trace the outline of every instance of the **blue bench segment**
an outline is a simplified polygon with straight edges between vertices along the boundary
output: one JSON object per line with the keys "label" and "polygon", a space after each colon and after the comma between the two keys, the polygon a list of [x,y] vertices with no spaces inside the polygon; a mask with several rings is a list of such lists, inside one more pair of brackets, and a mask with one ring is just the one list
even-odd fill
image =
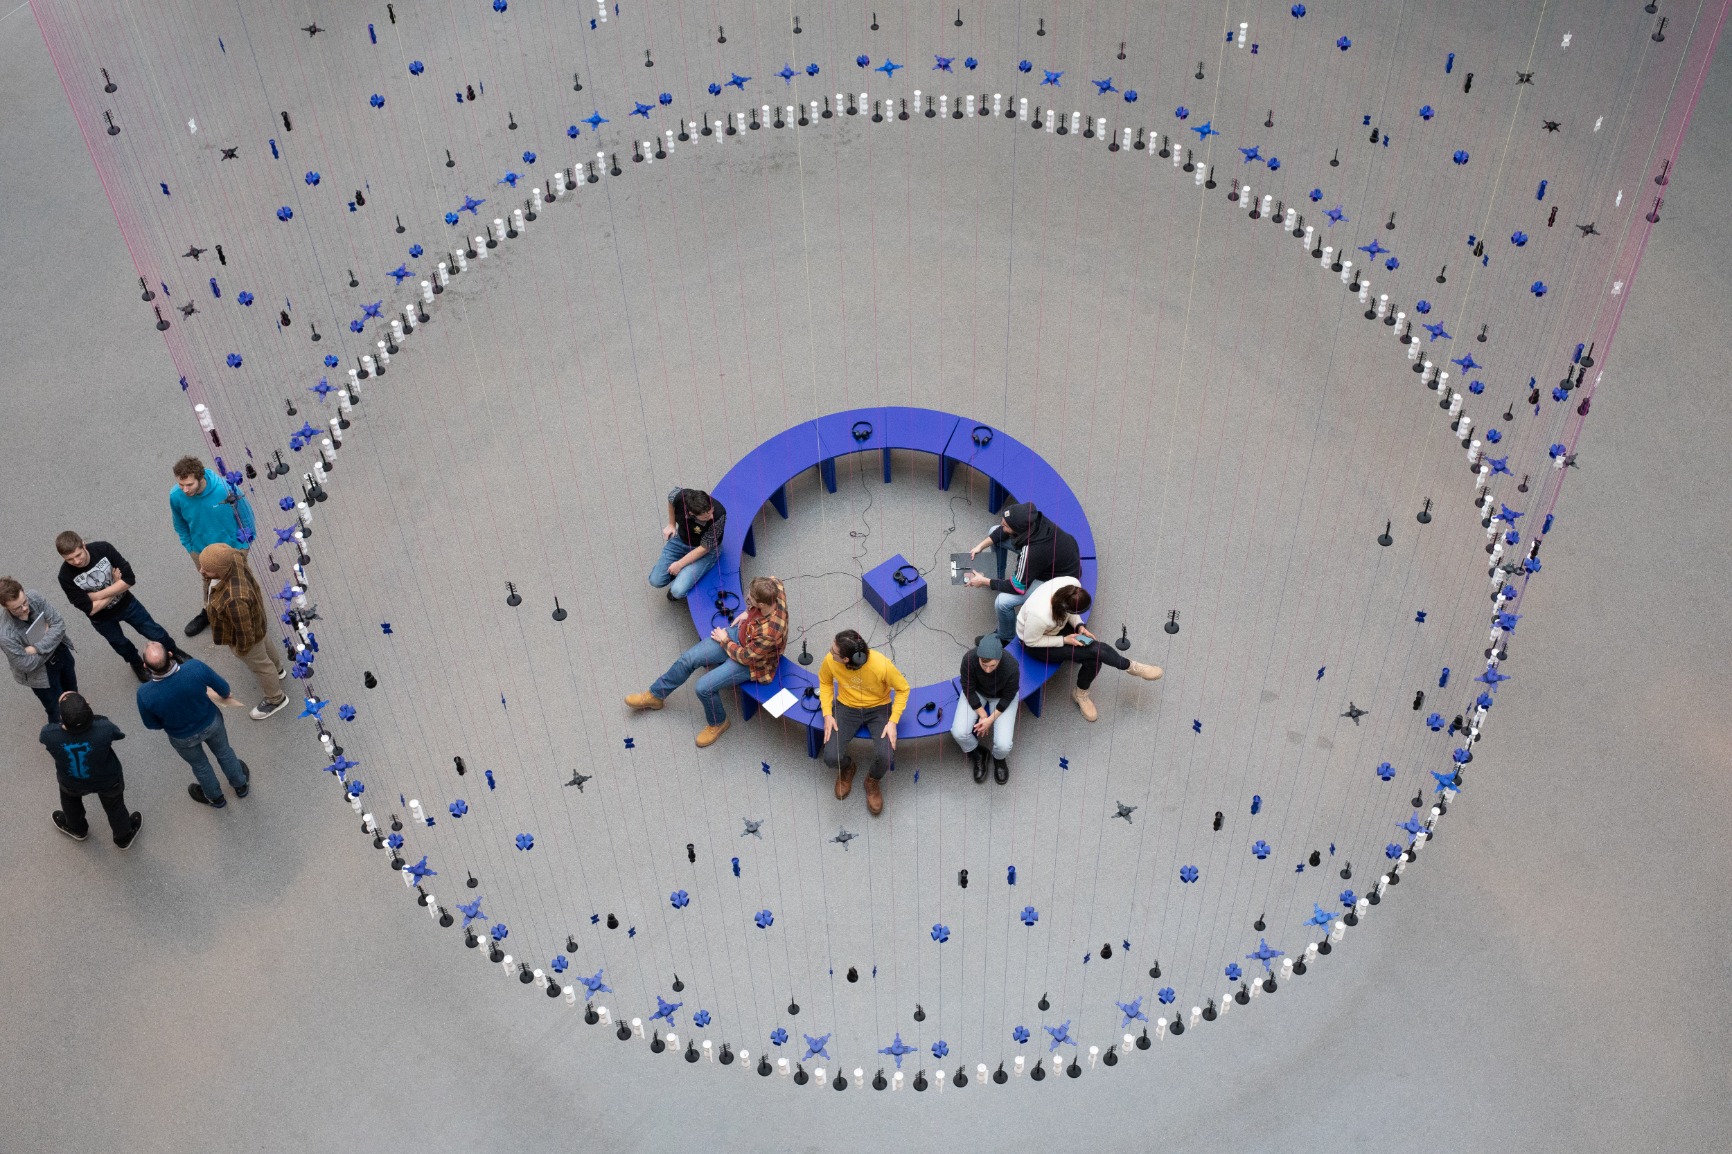
{"label": "blue bench segment", "polygon": [[[1008,498],[1031,502],[1077,539],[1082,560],[1081,584],[1093,594],[1097,578],[1094,540],[1080,502],[1062,477],[1034,451],[1004,432],[951,413],[915,407],[885,406],[836,412],[792,427],[766,440],[728,471],[711,492],[730,512],[718,563],[696,585],[686,601],[696,632],[705,637],[741,606],[743,556],[756,555],[752,529],[757,513],[768,503],[787,518],[786,484],[806,469],[817,468],[828,490],[835,492],[835,459],[857,452],[880,452],[883,482],[892,481],[891,450],[927,452],[940,458],[939,488],[948,489],[956,463],[966,464],[989,479],[991,508],[996,513]],[[914,688],[898,728],[899,741],[948,733],[960,690],[954,677]],[[747,719],[784,687],[800,698],[809,685],[816,694],[817,674],[783,657],[775,681],[762,685],[750,681],[739,687],[742,716]],[[1058,669],[1027,659],[1018,640],[1007,647],[1022,668],[1020,696],[1035,717],[1041,714],[1044,684]],[[783,716],[806,727],[809,756],[819,756],[823,721],[815,697],[798,703]]]}
{"label": "blue bench segment", "polygon": [[[996,514],[1009,499],[1034,503],[1042,513],[1077,539],[1080,558],[1096,557],[1095,541],[1080,502],[1061,475],[1032,449],[1003,431],[961,420],[956,427],[943,455],[949,460],[967,465],[990,478],[989,509]],[[991,435],[984,447],[975,442],[977,429]]]}
{"label": "blue bench segment", "polygon": [[923,577],[918,576],[904,584],[898,584],[895,578],[899,570],[913,568],[902,555],[897,554],[862,576],[862,595],[877,611],[887,624],[893,624],[924,606],[928,598],[928,585]]}

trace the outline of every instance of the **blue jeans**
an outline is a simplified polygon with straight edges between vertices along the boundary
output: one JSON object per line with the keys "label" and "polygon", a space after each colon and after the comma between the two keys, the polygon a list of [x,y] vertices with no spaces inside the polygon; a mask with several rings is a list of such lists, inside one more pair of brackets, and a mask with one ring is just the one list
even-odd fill
{"label": "blue jeans", "polygon": [[667,540],[649,575],[648,581],[651,586],[659,589],[671,587],[671,595],[677,599],[685,599],[695,585],[716,564],[716,554],[708,553],[686,566],[676,575],[670,574],[669,567],[690,552],[693,547],[685,544],[676,535]]}
{"label": "blue jeans", "polygon": [[[973,752],[980,744],[973,731],[973,726],[978,719],[974,709],[969,705],[966,695],[960,695],[955,711],[951,734],[965,754]],[[1013,746],[1017,709],[1014,700],[994,722],[992,728],[992,757],[1002,760],[1007,758]],[[999,704],[996,699],[982,697],[982,704],[989,713]]]}
{"label": "blue jeans", "polygon": [[[650,693],[659,699],[664,699],[685,682],[698,668],[714,666],[699,678],[694,690],[703,706],[707,725],[721,725],[727,718],[721,694],[724,689],[750,680],[750,672],[746,667],[730,659],[721,643],[705,638],[686,650],[650,688]],[[737,642],[737,627],[728,629],[729,638]]]}
{"label": "blue jeans", "polygon": [[1019,609],[1033,592],[1043,585],[1044,581],[1033,581],[1024,594],[999,593],[994,601],[997,615],[997,634],[1002,643],[1007,644],[1016,638],[1016,622]]}
{"label": "blue jeans", "polygon": [[92,626],[128,664],[136,666],[141,663],[141,656],[133,642],[124,635],[121,629],[122,622],[127,624],[149,641],[160,643],[172,654],[178,649],[169,633],[155,621],[137,598],[129,595],[124,610],[116,617],[106,620],[91,619]]}
{"label": "blue jeans", "polygon": [[216,757],[231,785],[238,790],[247,787],[249,780],[247,768],[240,760],[229,743],[223,718],[220,713],[209,726],[190,738],[170,738],[171,745],[191,768],[204,794],[217,808],[226,804],[221,787],[203,748],[207,743]]}

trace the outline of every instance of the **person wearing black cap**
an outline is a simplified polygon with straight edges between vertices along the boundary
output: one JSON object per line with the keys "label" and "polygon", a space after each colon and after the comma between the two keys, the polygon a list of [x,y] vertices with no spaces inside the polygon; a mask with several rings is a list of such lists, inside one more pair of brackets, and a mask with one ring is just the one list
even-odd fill
{"label": "person wearing black cap", "polygon": [[1030,594],[1044,582],[1065,577],[1081,579],[1081,563],[1076,539],[1038,511],[1033,504],[1027,502],[1009,505],[1003,512],[1000,525],[970,551],[971,558],[988,548],[1001,552],[1009,543],[1018,550],[1016,561],[1007,578],[991,578],[971,569],[964,583],[972,587],[996,590],[997,636],[1006,645],[1016,636],[1017,612]]}
{"label": "person wearing black cap", "polygon": [[[989,758],[996,783],[1003,785],[1009,780],[1007,759],[1013,745],[1021,671],[1015,658],[1005,653],[1003,645],[995,634],[982,635],[974,648],[965,653],[961,663],[960,680],[961,694],[955,710],[951,735],[968,756],[976,783],[985,782]],[[991,737],[990,753],[979,743],[990,731]]]}

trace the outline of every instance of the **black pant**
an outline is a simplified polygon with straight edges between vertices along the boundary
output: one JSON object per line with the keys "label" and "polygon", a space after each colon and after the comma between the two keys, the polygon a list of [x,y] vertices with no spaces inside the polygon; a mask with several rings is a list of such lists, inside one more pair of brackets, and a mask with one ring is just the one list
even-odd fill
{"label": "black pant", "polygon": [[1087,692],[1104,664],[1121,670],[1129,668],[1130,661],[1110,643],[1096,641],[1089,644],[1077,646],[1065,645],[1054,647],[1024,647],[1027,658],[1051,665],[1074,662],[1077,666],[1076,688]]}
{"label": "black pant", "polygon": [[867,776],[880,780],[891,766],[894,754],[888,742],[881,734],[889,720],[891,707],[888,703],[865,709],[856,709],[836,700],[833,704],[832,715],[836,723],[835,733],[825,746],[823,756],[826,765],[833,769],[838,769],[848,743],[858,732],[862,725],[866,727],[873,743],[874,757]]}
{"label": "black pant", "polygon": [[59,698],[63,692],[78,690],[75,662],[70,645],[63,640],[42,668],[46,674],[49,684],[44,688],[32,687],[32,691],[44,706],[50,724],[59,724]]}
{"label": "black pant", "polygon": [[137,598],[128,593],[123,609],[113,617],[105,620],[92,617],[90,622],[92,626],[128,664],[136,666],[141,663],[141,656],[134,643],[122,633],[121,624],[126,623],[147,640],[161,643],[171,654],[178,649],[170,634],[155,621]]}
{"label": "black pant", "polygon": [[[106,814],[116,841],[121,840],[131,835],[131,816],[123,796],[124,782],[117,782],[110,790],[94,791]],[[61,807],[66,819],[67,828],[74,834],[83,835],[88,833],[89,827],[82,794],[69,793],[65,786],[60,785]]]}

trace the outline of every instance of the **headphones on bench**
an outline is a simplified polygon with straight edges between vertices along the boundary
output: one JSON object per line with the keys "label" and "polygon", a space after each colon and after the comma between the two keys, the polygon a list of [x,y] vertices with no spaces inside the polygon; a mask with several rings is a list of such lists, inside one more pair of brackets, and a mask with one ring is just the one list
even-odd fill
{"label": "headphones on bench", "polygon": [[874,432],[874,427],[869,421],[861,420],[855,422],[851,428],[851,433],[856,442],[863,443],[871,438]]}
{"label": "headphones on bench", "polygon": [[994,434],[990,427],[983,425],[976,425],[972,431],[972,440],[977,447],[983,449],[991,443]]}

